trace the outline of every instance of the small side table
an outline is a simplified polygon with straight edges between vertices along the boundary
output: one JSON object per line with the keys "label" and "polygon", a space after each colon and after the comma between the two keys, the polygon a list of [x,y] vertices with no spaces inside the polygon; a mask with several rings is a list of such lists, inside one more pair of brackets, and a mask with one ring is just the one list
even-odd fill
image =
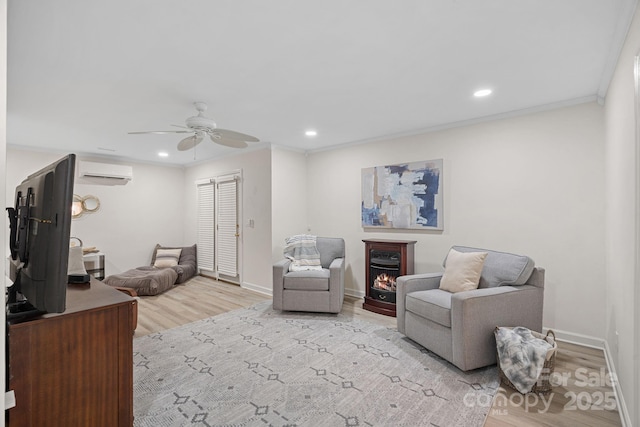
{"label": "small side table", "polygon": [[89,275],[93,276],[96,280],[103,280],[105,277],[105,266],[104,259],[105,255],[99,252],[97,253],[90,253],[82,256],[83,258],[85,269]]}

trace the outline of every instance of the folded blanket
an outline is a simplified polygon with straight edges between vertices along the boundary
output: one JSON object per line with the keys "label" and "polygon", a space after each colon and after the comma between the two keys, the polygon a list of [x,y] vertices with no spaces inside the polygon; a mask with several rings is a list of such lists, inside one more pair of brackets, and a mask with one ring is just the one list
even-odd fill
{"label": "folded blanket", "polygon": [[316,247],[316,236],[303,234],[301,235],[296,235],[285,239],[286,246],[283,251],[285,258],[292,260],[289,270],[291,271],[314,270],[321,270],[322,268],[320,260],[320,255]]}
{"label": "folded blanket", "polygon": [[500,367],[505,375],[519,392],[524,394],[529,392],[538,380],[542,370],[548,350],[552,348],[551,344],[544,340],[534,336],[529,329],[522,327],[516,327],[512,329],[508,328],[497,328],[495,334]]}

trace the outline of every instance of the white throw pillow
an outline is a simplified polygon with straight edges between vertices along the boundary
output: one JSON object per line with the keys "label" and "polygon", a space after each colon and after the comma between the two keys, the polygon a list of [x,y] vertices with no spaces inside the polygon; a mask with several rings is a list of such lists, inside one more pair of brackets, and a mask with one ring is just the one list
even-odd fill
{"label": "white throw pillow", "polygon": [[160,268],[172,267],[177,265],[181,254],[182,249],[158,249],[156,255],[154,266]]}
{"label": "white throw pillow", "polygon": [[453,293],[470,290],[477,289],[482,271],[487,252],[461,252],[451,249],[447,257],[446,262],[445,270],[440,283],[440,289],[448,291]]}

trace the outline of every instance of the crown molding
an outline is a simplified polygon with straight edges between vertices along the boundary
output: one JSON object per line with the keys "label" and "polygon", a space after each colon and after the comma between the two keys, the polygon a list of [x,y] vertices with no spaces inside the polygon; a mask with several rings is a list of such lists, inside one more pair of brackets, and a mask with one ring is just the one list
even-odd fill
{"label": "crown molding", "polygon": [[604,101],[618,62],[628,33],[632,23],[638,0],[624,0],[619,15],[618,20],[609,51],[609,54],[605,62],[598,89],[597,94],[600,104],[600,98]]}

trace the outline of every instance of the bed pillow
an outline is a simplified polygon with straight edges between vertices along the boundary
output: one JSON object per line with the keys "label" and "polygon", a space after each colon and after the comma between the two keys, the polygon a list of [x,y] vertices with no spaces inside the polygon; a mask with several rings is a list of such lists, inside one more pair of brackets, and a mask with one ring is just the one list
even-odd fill
{"label": "bed pillow", "polygon": [[181,255],[182,249],[158,249],[156,253],[155,261],[153,265],[158,268],[164,268],[177,266]]}
{"label": "bed pillow", "polygon": [[454,293],[459,292],[477,289],[482,271],[487,252],[459,252],[452,248],[447,256],[445,270],[440,283],[440,289]]}
{"label": "bed pillow", "polygon": [[189,246],[180,247],[174,246],[163,246],[159,244],[156,244],[152,256],[151,261],[151,265],[154,265],[156,257],[157,251],[160,249],[182,249],[179,260],[178,259],[178,264],[197,264],[197,253],[196,244]]}

